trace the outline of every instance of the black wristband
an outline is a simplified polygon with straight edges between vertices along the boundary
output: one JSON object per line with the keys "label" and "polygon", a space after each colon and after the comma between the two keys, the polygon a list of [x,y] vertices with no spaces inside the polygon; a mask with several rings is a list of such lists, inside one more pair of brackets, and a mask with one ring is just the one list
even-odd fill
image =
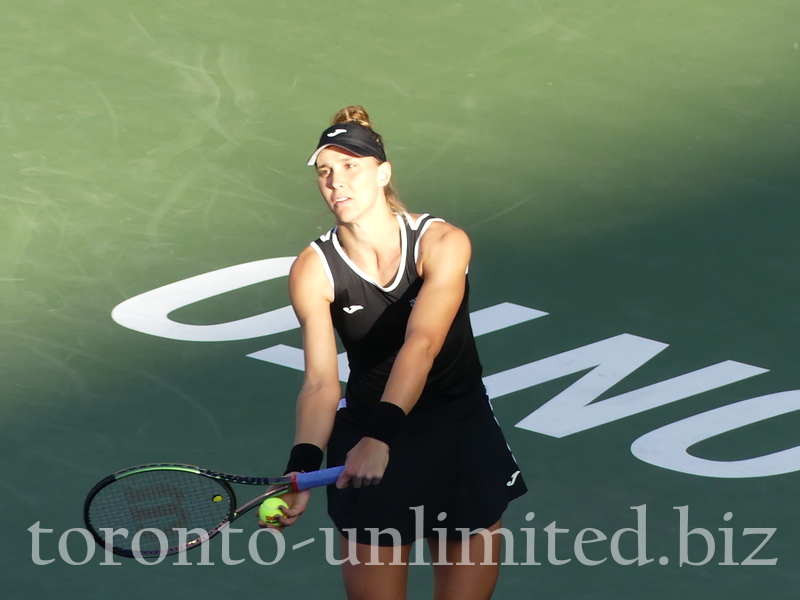
{"label": "black wristband", "polygon": [[371,437],[381,441],[391,446],[393,441],[397,436],[406,417],[406,413],[398,405],[388,402],[379,402],[375,408],[370,418],[365,427],[363,437]]}
{"label": "black wristband", "polygon": [[284,474],[291,472],[307,472],[319,470],[323,460],[323,450],[313,444],[307,443],[295,444],[291,451],[289,460]]}

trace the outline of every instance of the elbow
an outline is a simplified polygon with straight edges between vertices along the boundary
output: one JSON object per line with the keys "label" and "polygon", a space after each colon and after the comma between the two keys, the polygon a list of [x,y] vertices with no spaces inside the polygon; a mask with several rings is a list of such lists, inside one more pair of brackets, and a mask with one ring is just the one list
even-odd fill
{"label": "elbow", "polygon": [[423,334],[416,334],[408,337],[405,342],[404,346],[418,358],[432,363],[441,350],[443,341],[436,339],[432,336]]}
{"label": "elbow", "polygon": [[301,396],[320,397],[324,398],[335,397],[337,401],[341,395],[341,387],[340,382],[336,379],[327,378],[321,379],[307,379],[304,382],[301,391]]}

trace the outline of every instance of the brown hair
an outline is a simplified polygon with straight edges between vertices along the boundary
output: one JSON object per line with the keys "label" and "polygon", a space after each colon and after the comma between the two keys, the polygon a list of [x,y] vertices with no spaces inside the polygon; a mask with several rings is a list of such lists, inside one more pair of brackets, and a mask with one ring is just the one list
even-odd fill
{"label": "brown hair", "polygon": [[[385,149],[382,137],[373,129],[367,112],[362,106],[358,105],[346,107],[338,111],[332,118],[331,124],[336,125],[351,122],[355,122],[369,130],[381,147]],[[400,199],[398,191],[391,179],[384,189],[387,202],[391,211],[395,213],[403,213],[407,211],[406,207]]]}

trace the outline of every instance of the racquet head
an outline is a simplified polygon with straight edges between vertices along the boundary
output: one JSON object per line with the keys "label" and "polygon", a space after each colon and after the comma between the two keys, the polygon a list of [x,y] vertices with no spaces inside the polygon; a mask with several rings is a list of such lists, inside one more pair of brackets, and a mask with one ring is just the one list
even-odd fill
{"label": "racquet head", "polygon": [[[87,497],[84,506],[84,518],[86,526],[99,544],[116,554],[128,557],[174,554],[201,544],[212,537],[237,516],[235,494],[227,482],[189,467],[145,466],[124,471],[107,477],[94,486]],[[280,489],[275,489],[268,495],[277,495],[288,490],[289,486],[285,485]]]}

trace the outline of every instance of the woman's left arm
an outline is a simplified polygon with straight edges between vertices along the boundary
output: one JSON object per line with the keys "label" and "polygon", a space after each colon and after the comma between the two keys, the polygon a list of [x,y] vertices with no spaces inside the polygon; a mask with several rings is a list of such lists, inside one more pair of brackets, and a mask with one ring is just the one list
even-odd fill
{"label": "woman's left arm", "polygon": [[[465,232],[447,223],[436,222],[431,224],[421,241],[419,267],[423,282],[410,316],[403,345],[396,358],[381,401],[395,404],[407,414],[414,406],[420,397],[434,360],[440,351],[464,296],[467,270],[471,255],[471,244]],[[363,437],[348,454],[344,472],[337,483],[337,487],[346,487],[351,481],[355,487],[378,483],[382,477],[389,460],[389,448],[386,443],[371,437]]]}
{"label": "woman's left arm", "polygon": [[420,397],[434,360],[440,351],[463,299],[466,283],[466,273],[471,255],[470,241],[465,232],[447,223],[437,222],[431,224],[421,241],[419,267],[423,282],[411,313],[407,327],[405,341],[396,359],[382,398],[382,402],[390,402],[401,407],[406,414],[412,409]]}

